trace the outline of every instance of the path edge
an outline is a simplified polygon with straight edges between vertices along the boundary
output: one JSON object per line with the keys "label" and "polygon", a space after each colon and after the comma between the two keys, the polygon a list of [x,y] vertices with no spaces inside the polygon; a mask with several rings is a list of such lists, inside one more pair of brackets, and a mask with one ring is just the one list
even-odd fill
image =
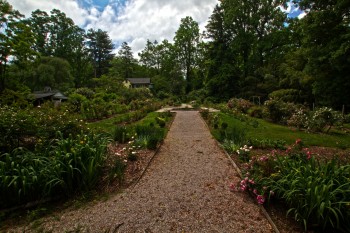
{"label": "path edge", "polygon": [[161,142],[150,159],[149,160],[146,166],[139,177],[138,178],[135,182],[130,188],[129,190],[132,191],[134,189],[145,174],[155,157],[159,152],[160,149],[163,145],[165,140],[168,136],[168,134],[177,114],[175,111],[170,111],[175,114],[172,120],[169,124],[169,126],[168,131],[166,136]]}
{"label": "path edge", "polygon": [[[229,154],[223,149],[221,145],[212,135],[210,129],[208,125],[201,115],[200,111],[198,111],[199,116],[200,114],[200,119],[202,120],[209,131],[216,144],[220,149],[226,156],[242,180],[243,180],[243,176],[241,170],[233,160]],[[273,229],[274,229],[275,233],[280,233],[276,225],[273,221],[263,205],[258,205],[260,209],[261,210],[268,221]]]}

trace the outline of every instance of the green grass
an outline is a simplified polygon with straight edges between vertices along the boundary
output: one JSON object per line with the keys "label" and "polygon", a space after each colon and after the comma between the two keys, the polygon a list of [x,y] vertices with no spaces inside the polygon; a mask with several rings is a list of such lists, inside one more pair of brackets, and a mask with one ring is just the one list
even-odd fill
{"label": "green grass", "polygon": [[[289,144],[294,143],[296,139],[300,138],[306,146],[315,146],[332,147],[344,149],[346,148],[350,148],[350,135],[336,130],[332,130],[329,134],[319,134],[310,133],[303,131],[294,130],[288,127],[276,124],[271,123],[261,119],[249,118],[246,119],[256,121],[260,124],[256,128],[247,122],[243,122],[227,114],[219,113],[220,122],[226,122],[230,128],[234,125],[238,125],[245,128],[247,132],[247,138],[263,140],[263,139],[278,140],[285,140]],[[213,130],[214,137],[218,138],[219,130]]]}
{"label": "green grass", "polygon": [[123,120],[129,113],[125,113],[127,114],[122,114],[106,119],[101,120],[99,121],[88,123],[88,127],[93,130],[102,131],[100,132],[112,133],[115,126]]}

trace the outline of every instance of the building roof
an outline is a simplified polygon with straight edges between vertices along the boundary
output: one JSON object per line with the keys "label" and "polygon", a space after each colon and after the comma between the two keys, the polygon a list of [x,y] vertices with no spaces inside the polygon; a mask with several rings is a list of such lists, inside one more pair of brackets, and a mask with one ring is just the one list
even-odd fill
{"label": "building roof", "polygon": [[127,80],[132,84],[149,84],[151,83],[150,78],[128,78]]}
{"label": "building roof", "polygon": [[43,91],[41,92],[35,92],[31,94],[30,93],[30,97],[34,98],[35,99],[39,99],[49,97],[53,97],[53,99],[68,99],[67,97],[60,92],[58,91]]}

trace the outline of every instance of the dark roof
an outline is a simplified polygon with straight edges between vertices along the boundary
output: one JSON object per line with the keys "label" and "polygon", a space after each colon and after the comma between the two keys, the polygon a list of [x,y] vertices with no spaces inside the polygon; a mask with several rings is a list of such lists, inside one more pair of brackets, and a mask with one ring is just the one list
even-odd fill
{"label": "dark roof", "polygon": [[53,99],[69,99],[60,92],[58,91],[49,91],[47,92],[35,92],[31,94],[30,93],[30,97],[34,98],[35,99],[39,99],[49,97],[53,97]]}
{"label": "dark roof", "polygon": [[150,78],[128,78],[127,80],[132,84],[149,84],[151,83]]}

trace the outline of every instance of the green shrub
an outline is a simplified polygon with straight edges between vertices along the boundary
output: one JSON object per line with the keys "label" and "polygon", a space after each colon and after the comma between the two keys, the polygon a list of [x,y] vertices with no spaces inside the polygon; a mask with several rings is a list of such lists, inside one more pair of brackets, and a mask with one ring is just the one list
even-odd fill
{"label": "green shrub", "polygon": [[69,96],[68,101],[70,107],[70,111],[74,112],[79,113],[81,112],[82,106],[84,102],[88,101],[86,97],[83,95],[76,93],[74,93]]}
{"label": "green shrub", "polygon": [[156,127],[152,127],[148,125],[136,125],[135,129],[137,137],[137,138],[142,137],[146,138],[147,140],[147,148],[152,150],[157,148],[158,143],[163,140],[165,133],[164,129]]}
{"label": "green shrub", "polygon": [[85,88],[79,88],[74,92],[76,93],[84,96],[88,99],[92,99],[95,93],[94,92],[94,91],[88,88],[84,87]]}
{"label": "green shrub", "polygon": [[118,126],[120,125],[116,126],[113,132],[112,137],[113,135],[113,140],[120,143],[125,143],[131,139],[132,135],[130,127],[124,126]]}
{"label": "green shrub", "polygon": [[166,124],[166,120],[165,119],[160,117],[156,117],[156,121],[158,125],[162,128],[164,128]]}
{"label": "green shrub", "polygon": [[285,102],[297,102],[299,99],[299,93],[300,91],[296,89],[279,89],[281,90],[274,91],[269,94],[269,98],[276,100],[279,100]]}
{"label": "green shrub", "polygon": [[162,140],[161,139],[160,137],[156,135],[152,135],[149,139],[147,145],[147,149],[154,150],[158,147],[158,143]]}
{"label": "green shrub", "polygon": [[252,117],[259,118],[265,118],[267,113],[265,112],[267,111],[265,107],[263,106],[252,106],[248,111],[248,115]]}
{"label": "green shrub", "polygon": [[274,100],[272,99],[265,102],[265,106],[266,106],[268,111],[269,117],[273,122],[277,123],[286,124],[288,119],[290,119],[293,114],[298,111],[298,106],[292,103],[289,103],[278,100]]}

